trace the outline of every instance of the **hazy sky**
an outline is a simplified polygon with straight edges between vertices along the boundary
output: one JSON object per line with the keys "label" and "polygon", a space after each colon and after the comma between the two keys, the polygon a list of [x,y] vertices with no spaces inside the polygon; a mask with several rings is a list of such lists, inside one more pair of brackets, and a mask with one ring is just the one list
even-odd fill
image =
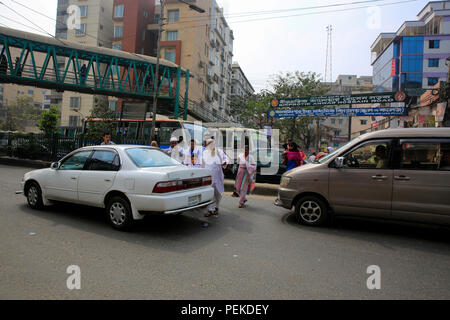
{"label": "hazy sky", "polygon": [[[380,32],[396,32],[404,21],[417,19],[416,15],[429,2],[422,0],[403,2],[407,0],[383,0],[329,8],[298,10],[300,8],[337,4],[349,4],[368,0],[284,0],[280,1],[268,0],[217,0],[220,6],[224,6],[224,12],[235,37],[234,48],[234,60],[239,63],[256,90],[266,87],[269,76],[279,72],[296,71],[312,71],[323,74],[325,70],[325,63],[327,39],[326,25],[333,25],[332,46],[332,54],[333,80],[339,74],[372,75],[370,47]],[[52,34],[55,34],[55,21],[39,15],[16,4],[11,0],[1,1]],[[0,4],[0,25],[34,32],[38,32],[23,25],[37,27]],[[15,0],[55,19],[57,0]],[[261,14],[262,11],[272,11],[274,10],[287,10],[276,14]],[[357,7],[366,7],[361,9],[342,11],[336,11]],[[242,13],[250,13],[244,16],[238,16]],[[274,19],[277,15],[284,17]],[[404,3],[392,4],[398,2]]]}

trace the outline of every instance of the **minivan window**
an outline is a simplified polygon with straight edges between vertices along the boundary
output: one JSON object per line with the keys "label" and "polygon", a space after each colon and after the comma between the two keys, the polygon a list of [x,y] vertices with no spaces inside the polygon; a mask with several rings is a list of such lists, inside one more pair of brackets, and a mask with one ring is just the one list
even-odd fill
{"label": "minivan window", "polygon": [[427,141],[426,142],[420,141],[403,141],[401,144],[401,154],[400,169],[413,170],[443,170],[445,171],[450,170],[450,143],[446,143]]}
{"label": "minivan window", "polygon": [[373,141],[360,146],[348,153],[344,157],[344,168],[376,169],[384,169],[388,168],[389,163],[390,147],[391,145],[389,141]]}
{"label": "minivan window", "polygon": [[335,155],[339,153],[343,150],[347,148],[348,146],[361,139],[361,136],[357,137],[352,140],[338,149],[337,149],[333,152],[322,158],[318,160],[319,163],[323,163],[327,161],[327,160],[331,158]]}

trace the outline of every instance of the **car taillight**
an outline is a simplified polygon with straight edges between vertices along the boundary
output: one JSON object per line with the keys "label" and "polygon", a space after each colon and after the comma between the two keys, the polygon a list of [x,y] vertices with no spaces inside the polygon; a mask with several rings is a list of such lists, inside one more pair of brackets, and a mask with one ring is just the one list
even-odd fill
{"label": "car taillight", "polygon": [[206,177],[202,178],[202,186],[212,185],[210,184],[212,184],[212,180],[211,176]]}
{"label": "car taillight", "polygon": [[183,182],[180,180],[178,181],[160,182],[156,184],[153,190],[153,193],[164,193],[176,191],[184,189],[183,188]]}

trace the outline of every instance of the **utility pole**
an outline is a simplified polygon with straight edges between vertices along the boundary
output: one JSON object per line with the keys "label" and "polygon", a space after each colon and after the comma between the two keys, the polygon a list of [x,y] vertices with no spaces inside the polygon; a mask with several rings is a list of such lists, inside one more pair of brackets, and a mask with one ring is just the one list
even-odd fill
{"label": "utility pole", "polygon": [[154,84],[153,99],[152,116],[151,139],[154,140],[155,138],[156,119],[157,103],[157,95],[159,84],[159,72],[160,58],[161,40],[162,30],[164,18],[164,10],[165,0],[160,0],[160,9],[161,7],[157,42],[157,57]]}
{"label": "utility pole", "polygon": [[[351,139],[352,129],[352,116],[349,116],[348,132],[348,141],[349,141],[353,140]],[[352,108],[352,104],[349,105],[350,109]]]}
{"label": "utility pole", "polygon": [[[155,75],[153,96],[152,119],[151,135],[151,139],[155,139],[156,118],[157,108],[157,97],[159,85],[159,70],[160,66],[161,46],[161,39],[165,17],[164,19],[164,7],[167,0],[160,0],[160,18],[158,31],[157,44],[157,58],[155,70]],[[188,5],[190,9],[194,10],[200,13],[204,13],[205,10],[195,5],[189,3],[183,0],[179,0],[177,1]]]}

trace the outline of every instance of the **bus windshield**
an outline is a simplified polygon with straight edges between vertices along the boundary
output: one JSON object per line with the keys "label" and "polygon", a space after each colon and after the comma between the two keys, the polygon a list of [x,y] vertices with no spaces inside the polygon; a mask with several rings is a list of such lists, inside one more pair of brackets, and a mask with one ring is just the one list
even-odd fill
{"label": "bus windshield", "polygon": [[192,123],[182,123],[183,127],[183,128],[187,130],[190,136],[190,139],[194,139],[196,144],[197,145],[202,145],[203,143],[205,133],[207,129],[203,126]]}

